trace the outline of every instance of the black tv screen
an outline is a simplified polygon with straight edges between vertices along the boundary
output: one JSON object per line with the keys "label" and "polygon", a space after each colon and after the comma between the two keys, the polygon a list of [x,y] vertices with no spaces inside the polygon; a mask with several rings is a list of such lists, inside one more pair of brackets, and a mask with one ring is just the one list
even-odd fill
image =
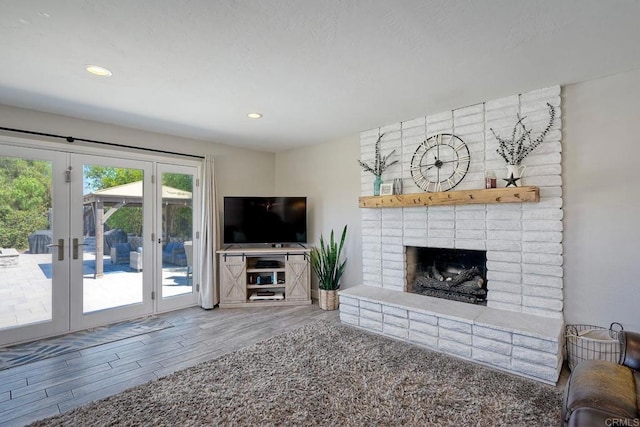
{"label": "black tv screen", "polygon": [[224,244],[287,243],[307,243],[307,236],[306,197],[224,197],[224,215],[223,219],[224,229]]}

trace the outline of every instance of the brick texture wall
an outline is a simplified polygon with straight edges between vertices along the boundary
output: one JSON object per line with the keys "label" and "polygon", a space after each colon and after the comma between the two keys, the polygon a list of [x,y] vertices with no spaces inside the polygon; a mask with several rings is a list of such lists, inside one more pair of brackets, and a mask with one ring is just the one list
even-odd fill
{"label": "brick texture wall", "polygon": [[[518,114],[527,118],[523,121],[535,138],[547,125],[549,118],[547,102],[555,107],[556,119],[551,131],[540,146],[523,161],[526,168],[522,184],[540,187],[541,200],[537,203],[362,209],[363,284],[402,291],[405,287],[405,246],[487,250],[488,307],[562,319],[563,304],[562,205],[561,135],[562,121],[560,86],[555,86],[361,132],[361,159],[366,162],[372,161],[376,139],[382,132],[381,152],[384,156],[395,149],[395,158],[401,161],[387,170],[383,176],[385,183],[397,178],[403,179],[404,193],[423,192],[413,182],[409,169],[413,152],[425,139],[438,133],[454,133],[469,146],[471,161],[468,174],[455,189],[483,189],[485,171],[496,171],[499,187],[504,186],[505,162],[496,152],[498,144],[490,129],[505,137],[510,136]],[[363,171],[361,177],[361,195],[372,195],[374,176]]]}

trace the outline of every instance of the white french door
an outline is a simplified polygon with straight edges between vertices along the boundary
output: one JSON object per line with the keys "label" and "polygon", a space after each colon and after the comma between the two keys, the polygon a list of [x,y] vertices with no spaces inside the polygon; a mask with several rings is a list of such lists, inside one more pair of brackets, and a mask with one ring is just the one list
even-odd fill
{"label": "white french door", "polygon": [[199,184],[197,177],[198,169],[194,167],[157,163],[156,174],[161,185],[156,186],[156,218],[156,241],[158,257],[156,276],[160,281],[158,297],[158,311],[165,311],[187,306],[197,303],[198,289],[198,269],[193,267],[197,264],[199,246],[198,242],[199,234],[196,229],[200,223],[199,218],[200,209]]}
{"label": "white french door", "polygon": [[189,165],[173,165],[145,159],[123,159],[106,156],[104,151],[67,152],[0,144],[0,345],[26,341],[196,304],[198,292],[198,251],[200,199],[198,184],[199,167],[194,161]]}
{"label": "white french door", "polygon": [[64,153],[18,147],[0,146],[0,255],[2,259],[0,270],[0,345],[29,340],[44,336],[53,335],[69,330],[69,290],[70,268],[68,253],[69,218],[65,214],[69,207],[70,191],[64,180],[68,156]]}
{"label": "white french door", "polygon": [[70,154],[71,175],[70,232],[69,242],[71,254],[70,308],[71,329],[83,329],[116,321],[145,315],[153,312],[152,269],[137,269],[132,267],[132,258],[142,258],[141,265],[151,265],[153,253],[150,236],[153,217],[152,163],[136,160],[129,160],[78,154]]}

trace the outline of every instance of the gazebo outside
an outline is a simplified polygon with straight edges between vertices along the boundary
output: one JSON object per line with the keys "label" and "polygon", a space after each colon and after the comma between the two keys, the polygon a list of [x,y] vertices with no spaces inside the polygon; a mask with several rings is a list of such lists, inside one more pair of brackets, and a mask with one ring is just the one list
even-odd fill
{"label": "gazebo outside", "polygon": [[[143,203],[143,181],[136,181],[129,183],[115,186],[92,192],[83,196],[83,204],[92,208],[95,227],[95,277],[101,277],[104,273],[104,225],[111,215],[124,207],[141,207]],[[192,205],[192,192],[186,191],[163,185],[162,190],[162,201],[164,212],[164,224],[171,224],[171,219],[174,209]],[[169,240],[170,229],[167,233],[166,240]],[[109,208],[105,213],[105,208]]]}

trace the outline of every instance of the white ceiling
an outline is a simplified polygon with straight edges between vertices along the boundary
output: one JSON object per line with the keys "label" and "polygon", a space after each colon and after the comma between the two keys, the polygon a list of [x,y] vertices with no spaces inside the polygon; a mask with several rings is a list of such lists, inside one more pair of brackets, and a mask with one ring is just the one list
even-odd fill
{"label": "white ceiling", "polygon": [[[142,129],[269,151],[275,151],[342,138],[374,127],[550,85],[571,83],[640,68],[640,1],[630,0],[185,0],[0,0],[0,103]],[[111,78],[99,78],[85,72],[84,64],[100,64],[114,72]],[[246,113],[256,111],[265,114],[259,121],[246,118]]]}

